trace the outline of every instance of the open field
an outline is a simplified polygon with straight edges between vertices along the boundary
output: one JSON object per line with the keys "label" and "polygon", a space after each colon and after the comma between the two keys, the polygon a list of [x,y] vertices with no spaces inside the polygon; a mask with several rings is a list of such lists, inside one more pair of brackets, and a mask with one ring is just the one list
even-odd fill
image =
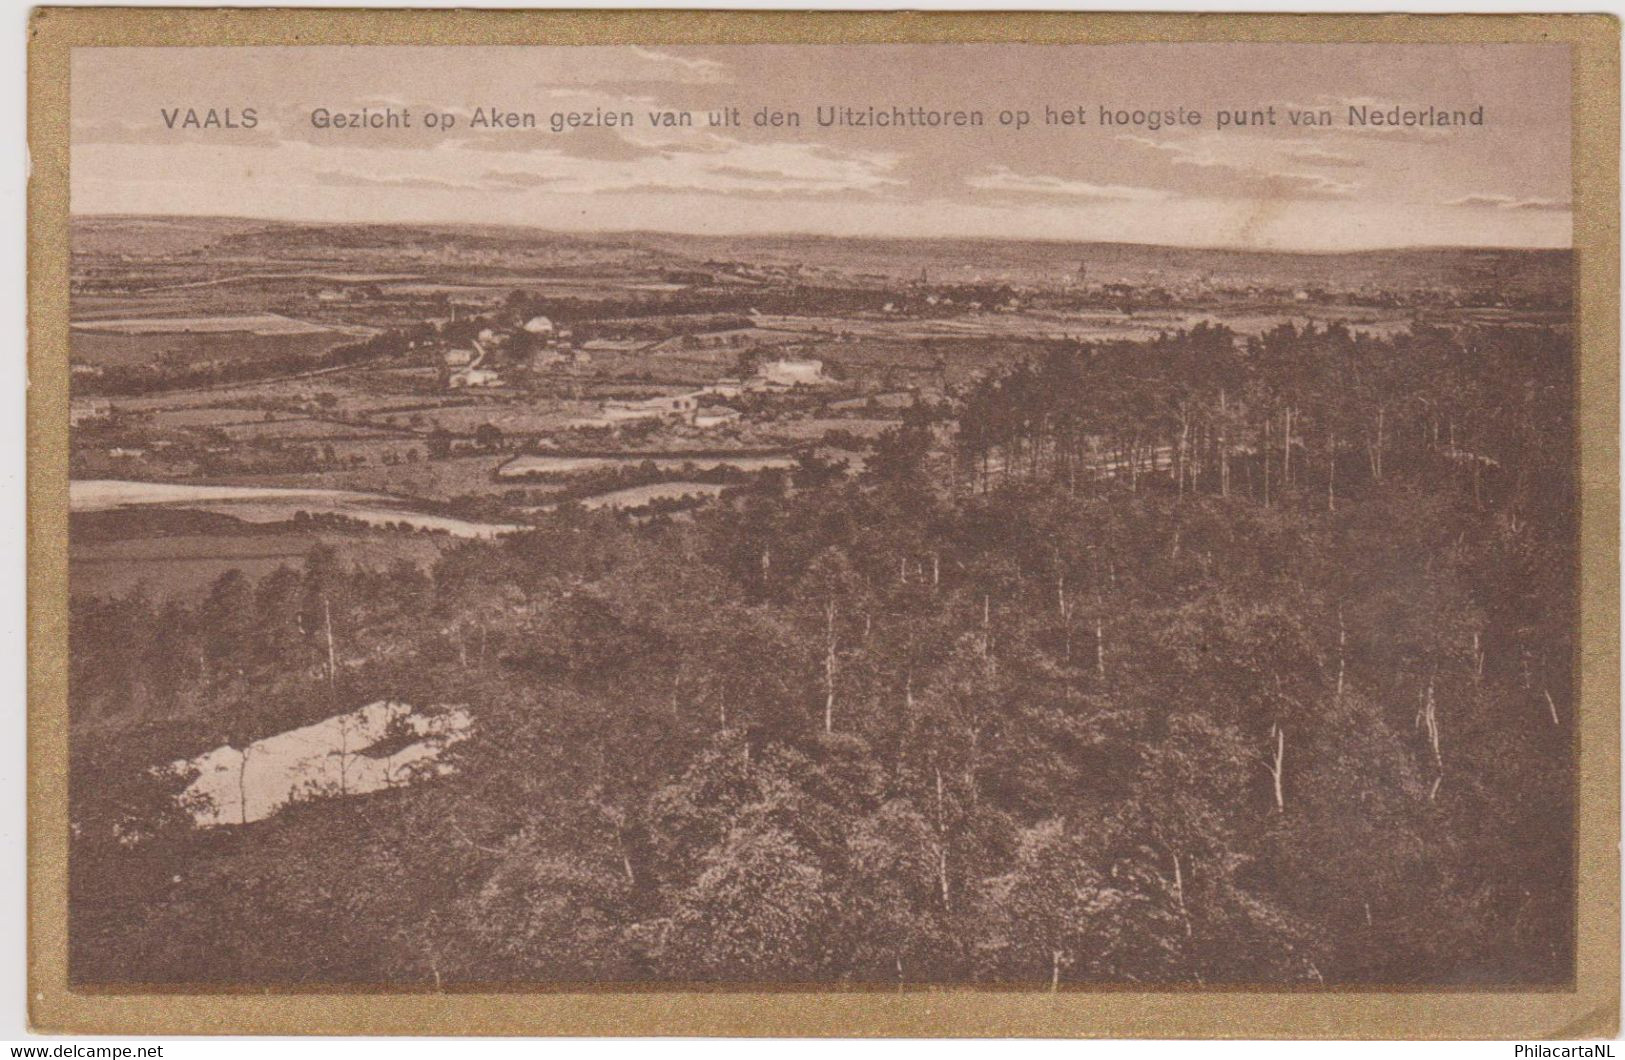
{"label": "open field", "polygon": [[150,334],[193,334],[244,333],[263,336],[302,334],[327,331],[323,326],[274,314],[257,315],[174,318],[158,318],[150,317],[102,319],[69,325],[73,330],[92,333],[111,333],[131,335]]}
{"label": "open field", "polygon": [[299,569],[312,550],[321,546],[333,547],[344,562],[383,569],[402,559],[425,568],[437,558],[450,539],[382,532],[323,532],[279,529],[271,531],[145,535],[138,530],[116,540],[73,539],[70,593],[106,597],[122,596],[139,589],[155,599],[195,600],[202,597],[217,578],[230,570],[237,570],[256,580],[281,567]]}
{"label": "open field", "polygon": [[351,337],[320,328],[293,331],[261,333],[226,329],[190,331],[155,330],[118,332],[76,331],[72,341],[72,354],[76,362],[94,365],[127,365],[146,364],[165,358],[189,361],[222,360],[254,360],[276,355],[308,356],[320,353],[341,342],[352,341]]}
{"label": "open field", "polygon": [[516,457],[501,466],[496,473],[502,479],[522,479],[528,476],[565,475],[618,467],[634,467],[647,464],[664,469],[712,469],[725,467],[747,472],[794,467],[796,460],[790,452],[734,452],[718,451],[709,453],[698,452],[669,455],[656,452],[609,454],[529,454]]}
{"label": "open field", "polygon": [[497,494],[510,487],[495,480],[494,471],[504,458],[498,455],[480,454],[386,466],[379,464],[310,472],[266,475],[258,478],[264,484],[296,489],[310,488],[384,492],[430,501],[443,501],[473,493]]}
{"label": "open field", "polygon": [[492,538],[521,528],[515,525],[477,522],[413,510],[392,497],[330,489],[160,483],[108,480],[70,481],[70,512],[88,513],[151,506],[223,515],[245,523],[291,523],[301,516],[331,516],[366,525],[445,534],[465,538]]}
{"label": "open field", "polygon": [[71,481],[69,487],[70,510],[76,512],[94,512],[140,505],[193,505],[207,503],[265,500],[280,500],[289,503],[304,503],[316,507],[331,507],[347,503],[385,500],[380,496],[321,489],[285,489],[258,487],[107,480]]}

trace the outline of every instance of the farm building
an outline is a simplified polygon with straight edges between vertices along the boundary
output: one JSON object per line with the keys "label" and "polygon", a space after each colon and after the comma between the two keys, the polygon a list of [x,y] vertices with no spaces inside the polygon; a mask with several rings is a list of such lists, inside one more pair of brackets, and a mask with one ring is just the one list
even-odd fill
{"label": "farm building", "polygon": [[[449,351],[446,356],[446,372],[444,382],[448,389],[491,387],[502,385],[502,379],[496,371],[483,366],[487,358],[487,350],[476,340],[473,352],[459,350]],[[453,359],[454,355],[464,355],[467,359],[457,358],[463,362],[459,366]]]}
{"label": "farm building", "polygon": [[493,370],[480,368],[470,368],[453,374],[448,381],[447,386],[451,389],[491,387],[503,385],[500,375]]}
{"label": "farm building", "polygon": [[623,421],[677,417],[692,418],[697,412],[701,390],[677,395],[664,395],[631,401],[606,401],[602,407],[602,417],[608,421]]}
{"label": "farm building", "polygon": [[822,361],[815,359],[785,359],[762,362],[758,370],[759,377],[772,384],[785,386],[804,385],[821,385],[827,381],[823,374]]}

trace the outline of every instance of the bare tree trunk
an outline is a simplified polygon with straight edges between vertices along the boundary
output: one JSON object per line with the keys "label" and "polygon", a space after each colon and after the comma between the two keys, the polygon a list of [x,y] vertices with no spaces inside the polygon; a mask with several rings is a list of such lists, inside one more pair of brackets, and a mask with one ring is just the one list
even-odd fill
{"label": "bare tree trunk", "polygon": [[1418,714],[1417,725],[1423,726],[1436,764],[1437,775],[1429,794],[1430,801],[1435,799],[1443,779],[1442,756],[1440,742],[1440,733],[1437,717],[1434,679],[1430,677],[1424,694],[1422,707]]}
{"label": "bare tree trunk", "polygon": [[1176,472],[1176,494],[1182,496],[1184,492],[1187,460],[1187,448],[1189,432],[1189,423],[1188,414],[1182,408],[1181,415],[1181,428],[1178,442]]}
{"label": "bare tree trunk", "polygon": [[1104,652],[1104,640],[1103,619],[1097,615],[1096,626],[1096,666],[1097,676],[1103,679],[1106,675]]}
{"label": "bare tree trunk", "polygon": [[620,825],[616,823],[615,830],[617,847],[620,854],[624,875],[629,885],[636,885],[636,880],[632,865],[623,838]]}
{"label": "bare tree trunk", "polygon": [[[1072,619],[1075,605],[1069,598],[1066,591],[1065,569],[1060,569],[1057,574],[1056,597],[1058,612],[1063,624],[1064,648],[1064,659],[1070,663],[1072,649]],[[1059,566],[1059,556],[1057,552],[1056,561]]]}
{"label": "bare tree trunk", "polygon": [[1346,628],[1344,622],[1342,609],[1339,605],[1338,614],[1338,665],[1336,695],[1339,702],[1341,701],[1345,687],[1346,659]]}
{"label": "bare tree trunk", "polygon": [[1385,418],[1385,408],[1379,407],[1378,411],[1376,435],[1375,463],[1374,467],[1375,477],[1378,482],[1382,481],[1384,472]]}
{"label": "bare tree trunk", "polygon": [[[328,597],[324,594],[323,599],[325,632],[328,658],[329,689],[330,707],[337,709],[336,679],[336,654],[331,616],[330,603]],[[340,758],[339,765],[340,795],[347,795],[348,791],[347,779],[349,762],[348,738],[349,734],[348,717],[341,715],[339,720],[340,736]]]}
{"label": "bare tree trunk", "polygon": [[1439,728],[1437,722],[1435,687],[1433,679],[1430,678],[1424,694],[1424,701],[1419,720],[1425,727],[1429,743],[1437,766],[1442,767],[1442,759]]}
{"label": "bare tree trunk", "polygon": [[1271,734],[1276,742],[1269,768],[1273,779],[1274,799],[1278,813],[1284,813],[1283,770],[1284,760],[1284,728],[1278,723],[1274,723]]}
{"label": "bare tree trunk", "polygon": [[1283,454],[1282,489],[1291,485],[1291,470],[1292,422],[1293,416],[1291,407],[1289,405],[1283,412],[1283,433],[1282,446]]}
{"label": "bare tree trunk", "polygon": [[1328,512],[1336,512],[1335,480],[1337,459],[1336,438],[1335,433],[1329,433],[1327,459],[1328,477],[1327,508]]}
{"label": "bare tree trunk", "polygon": [[237,817],[240,825],[249,823],[249,745],[249,741],[243,741],[242,746],[242,756],[237,761]]}
{"label": "bare tree trunk", "polygon": [[826,640],[825,671],[826,699],[824,717],[824,731],[828,733],[832,732],[833,713],[835,698],[836,644],[834,628],[835,612],[834,596],[829,596],[826,606]]}
{"label": "bare tree trunk", "polygon": [[938,836],[937,853],[937,864],[939,888],[944,910],[951,907],[950,887],[947,869],[947,842],[944,803],[944,794],[943,781],[940,766],[934,766],[935,782],[935,800]]}
{"label": "bare tree trunk", "polygon": [[330,694],[336,698],[336,653],[332,626],[330,604],[328,598],[324,595],[323,599],[325,632],[328,660],[328,670],[330,689]]}
{"label": "bare tree trunk", "polygon": [[1263,499],[1264,507],[1269,508],[1271,501],[1270,493],[1271,477],[1270,444],[1271,438],[1270,419],[1267,415],[1264,420],[1262,444],[1258,447],[1262,461]]}

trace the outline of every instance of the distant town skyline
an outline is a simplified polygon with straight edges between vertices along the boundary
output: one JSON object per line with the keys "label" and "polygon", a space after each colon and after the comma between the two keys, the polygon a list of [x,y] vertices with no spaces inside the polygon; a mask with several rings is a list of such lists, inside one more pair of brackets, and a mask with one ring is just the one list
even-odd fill
{"label": "distant town skyline", "polygon": [[1383,253],[1393,251],[1495,251],[1568,252],[1572,246],[1539,246],[1481,243],[1470,244],[1428,243],[1400,244],[1354,248],[1303,249],[1216,244],[1154,242],[1150,240],[1081,238],[1066,236],[1020,235],[904,235],[884,233],[838,233],[790,230],[717,232],[646,227],[570,229],[512,221],[450,220],[401,221],[381,220],[336,221],[302,217],[272,217],[243,214],[86,212],[74,211],[71,219],[88,221],[147,220],[278,224],[296,226],[389,226],[456,229],[477,228],[511,229],[554,236],[583,237],[729,238],[745,240],[799,239],[900,241],[905,242],[1030,243],[1087,248],[1115,246],[1200,251],[1317,256]]}
{"label": "distant town skyline", "polygon": [[[75,215],[226,216],[300,222],[497,224],[568,233],[653,232],[700,235],[1008,239],[1316,252],[1443,246],[1565,249],[1572,244],[1568,51],[1557,45],[1146,44],[1097,46],[975,45],[764,45],[656,47],[76,49],[73,56],[71,202]],[[1483,125],[1347,125],[1349,107],[1422,114],[1483,112]],[[817,124],[819,108],[873,107],[897,122]],[[532,113],[536,125],[470,127],[476,113]],[[1332,112],[1332,128],[1291,126],[1290,114]],[[1220,110],[1249,121],[1262,111],[1277,123],[1214,128]],[[363,117],[361,129],[313,120],[318,110]],[[801,113],[800,128],[754,123],[758,114]],[[454,116],[452,132],[425,128],[430,113]],[[655,114],[686,114],[693,125],[658,126]],[[1023,130],[1001,122],[1004,111],[1030,116]],[[1133,110],[1160,111],[1168,122],[1134,121]],[[1101,127],[1101,107],[1130,120]],[[710,124],[735,111],[739,124]]]}

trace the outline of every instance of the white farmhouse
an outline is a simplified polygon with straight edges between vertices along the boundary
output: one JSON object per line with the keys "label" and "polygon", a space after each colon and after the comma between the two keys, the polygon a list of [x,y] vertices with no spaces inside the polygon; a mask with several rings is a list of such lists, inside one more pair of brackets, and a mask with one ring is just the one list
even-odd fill
{"label": "white farmhouse", "polygon": [[812,359],[785,359],[763,362],[758,369],[759,377],[772,384],[783,386],[806,385],[812,386],[821,385],[828,381],[823,374],[822,360]]}

